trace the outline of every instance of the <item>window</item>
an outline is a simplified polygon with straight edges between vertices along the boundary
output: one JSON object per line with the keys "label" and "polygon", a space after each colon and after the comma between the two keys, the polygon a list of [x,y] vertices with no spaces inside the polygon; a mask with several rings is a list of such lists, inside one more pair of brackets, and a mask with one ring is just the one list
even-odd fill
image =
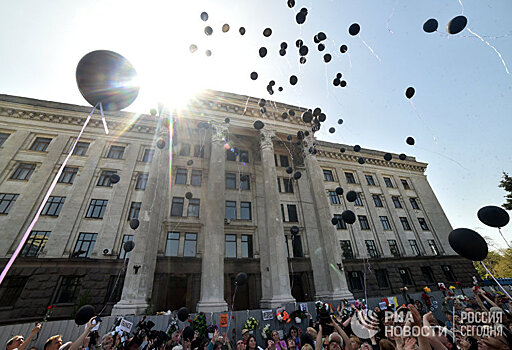
{"label": "window", "polygon": [[429,231],[429,228],[424,218],[418,218],[418,221],[422,229],[422,230],[427,231]]}
{"label": "window", "polygon": [[376,185],[372,175],[365,175],[366,180],[368,185],[370,186],[374,186]]}
{"label": "window", "polygon": [[392,200],[395,208],[402,208],[402,206],[398,196],[392,196]]}
{"label": "window", "polygon": [[288,259],[290,256],[290,254],[288,241],[289,237],[285,235],[285,243],[287,255],[286,255]]}
{"label": "window", "polygon": [[111,275],[109,279],[109,282],[107,288],[107,294],[106,292],[104,303],[107,303],[112,304],[116,303],[121,299],[123,286],[124,286],[124,280],[125,280],[124,276],[112,275]]}
{"label": "window", "polygon": [[366,244],[367,251],[370,257],[375,258],[379,256],[377,249],[375,245],[375,241],[373,240],[365,240],[365,246]]}
{"label": "window", "polygon": [[226,160],[229,161],[236,161],[238,154],[238,148],[234,147],[230,148],[232,149],[227,149],[226,152]]}
{"label": "window", "polygon": [[375,206],[378,207],[383,207],[383,204],[381,199],[379,195],[377,194],[373,194],[372,197],[374,201]]}
{"label": "window", "polygon": [[251,202],[241,202],[241,212],[240,219],[243,220],[252,220],[251,206]]}
{"label": "window", "polygon": [[434,255],[440,255],[440,253],[438,249],[434,240],[427,240],[427,242],[431,250]]}
{"label": "window", "polygon": [[411,227],[406,217],[400,217],[400,220],[402,224],[404,230],[409,231],[411,230]]}
{"label": "window", "polygon": [[391,188],[393,188],[393,184],[390,178],[388,177],[383,177],[386,187]]}
{"label": "window", "polygon": [[118,159],[123,159],[124,151],[125,151],[125,147],[121,146],[111,146],[107,156],[107,158]]}
{"label": "window", "polygon": [[280,205],[281,209],[282,218],[283,222],[286,222],[285,215],[284,205],[282,204]]}
{"label": "window", "polygon": [[31,231],[30,235],[25,243],[21,252],[21,256],[28,257],[36,257],[44,248],[48,240],[51,231]]}
{"label": "window", "polygon": [[138,219],[141,207],[142,202],[131,202],[131,206],[129,211],[128,220],[134,219]]}
{"label": "window", "polygon": [[384,230],[391,230],[391,227],[387,216],[379,216],[381,223]]}
{"label": "window", "polygon": [[146,163],[148,163],[152,162],[153,157],[155,152],[154,149],[145,149],[144,152],[142,161]]}
{"label": "window", "polygon": [[236,189],[236,174],[234,173],[226,173],[225,181],[226,183],[226,189]]}
{"label": "window", "polygon": [[61,282],[61,283],[55,298],[54,303],[58,304],[61,303],[71,303],[75,302],[78,296],[81,284],[81,277],[75,276],[63,276]]}
{"label": "window", "polygon": [[225,257],[230,258],[236,258],[237,254],[237,248],[236,235],[230,234],[226,234],[225,237]]}
{"label": "window", "polygon": [[421,255],[417,244],[416,240],[409,240],[409,243],[413,253],[413,255],[418,256],[420,256]]}
{"label": "window", "polygon": [[179,155],[182,156],[189,156],[190,154],[190,144],[186,143],[182,143],[180,148]]}
{"label": "window", "polygon": [[72,255],[72,257],[77,258],[89,258],[93,250],[96,241],[97,235],[96,233],[85,233],[80,233]]}
{"label": "window", "polygon": [[400,255],[400,253],[396,240],[388,240],[388,242],[391,254],[396,257],[399,257]]}
{"label": "window", "polygon": [[191,185],[194,186],[201,186],[202,182],[202,171],[200,170],[192,170],[191,179]]}
{"label": "window", "polygon": [[112,175],[117,173],[117,171],[103,170],[101,173],[97,183],[97,186],[110,187],[112,187],[111,178]]}
{"label": "window", "polygon": [[171,210],[171,216],[183,216],[184,198],[182,197],[173,197],[172,201]]}
{"label": "window", "polygon": [[360,223],[360,226],[362,230],[370,230],[370,228],[368,220],[366,216],[364,215],[358,215],[358,219]]}
{"label": "window", "polygon": [[191,199],[190,198],[187,212],[187,216],[190,217],[199,217],[200,207],[200,199]]}
{"label": "window", "polygon": [[277,157],[276,153],[275,155],[274,153],[274,159],[276,168],[278,166]]}
{"label": "window", "polygon": [[435,280],[433,272],[431,267],[429,266],[422,266],[421,269],[424,279],[427,284],[434,284],[435,282]]}
{"label": "window", "polygon": [[324,179],[326,181],[334,181],[334,177],[332,171],[330,170],[323,169]]}
{"label": "window", "polygon": [[288,204],[287,206],[288,216],[288,221],[291,222],[298,222],[298,217],[297,212],[296,205],[292,205]]}
{"label": "window", "polygon": [[138,175],[135,189],[138,190],[145,190],[146,188],[147,183],[148,179],[148,174],[139,173]]}
{"label": "window", "polygon": [[344,259],[352,259],[354,258],[353,251],[352,249],[350,240],[340,240],[340,244],[342,252],[343,258]]}
{"label": "window", "polygon": [[240,175],[240,189],[243,190],[250,190],[250,176],[248,175]]}
{"label": "window", "polygon": [[281,182],[280,178],[277,178],[278,192],[281,193],[282,191],[281,186]]}
{"label": "window", "polygon": [[30,149],[31,150],[33,151],[46,152],[47,149],[52,139],[50,138],[37,137],[33,143]]}
{"label": "window", "polygon": [[410,198],[410,202],[413,209],[420,209],[416,198]]}
{"label": "window", "polygon": [[249,163],[249,152],[245,150],[241,150],[240,152],[239,161],[243,163]]}
{"label": "window", "polygon": [[52,216],[58,216],[65,201],[65,197],[54,196],[50,196],[43,209],[41,213],[41,215]]}
{"label": "window", "polygon": [[166,243],[166,247],[165,256],[171,256],[175,257],[178,256],[179,247],[180,233],[178,232],[168,232]]}
{"label": "window", "polygon": [[194,148],[194,157],[199,158],[204,158],[204,146],[200,145],[195,145]]}
{"label": "window", "polygon": [[21,294],[24,288],[27,281],[26,277],[17,276],[13,277],[6,277],[1,286],[0,287],[0,307],[14,307],[16,302]]}
{"label": "window", "polygon": [[361,197],[361,193],[358,192],[356,198],[356,200],[354,202],[354,206],[363,206],[363,202]]}
{"label": "window", "polygon": [[73,184],[75,178],[78,171],[78,168],[74,167],[65,167],[63,170],[59,179],[58,182],[61,183]]}
{"label": "window", "polygon": [[441,265],[442,269],[447,280],[447,281],[451,282],[455,282],[456,280],[455,276],[450,266],[446,265]]}
{"label": "window", "polygon": [[399,271],[400,276],[404,285],[411,285],[413,284],[411,276],[409,271],[408,268],[400,268]]}
{"label": "window", "polygon": [[345,172],[346,182],[349,183],[354,183],[352,184],[356,183],[355,180],[354,176],[353,174],[349,172]]}
{"label": "window", "polygon": [[4,143],[10,135],[11,134],[3,133],[0,132],[0,147],[2,147]]}
{"label": "window", "polygon": [[134,236],[132,235],[123,235],[123,236],[120,253],[119,258],[120,259],[122,259],[129,258],[131,252],[126,252],[124,249],[124,244],[128,241],[132,241],[134,240]]}
{"label": "window", "polygon": [[408,184],[407,180],[403,179],[400,180],[405,190],[409,190],[410,188],[409,184]]}
{"label": "window", "polygon": [[252,258],[253,256],[253,244],[252,235],[242,235],[241,238],[241,249],[242,249],[241,253],[241,257],[244,258]]}
{"label": "window", "polygon": [[187,179],[188,173],[187,169],[181,168],[177,168],[176,173],[175,184],[185,184],[187,183]]}
{"label": "window", "polygon": [[293,185],[293,181],[291,179],[287,178],[283,178],[284,192],[287,193],[294,193]]}
{"label": "window", "polygon": [[196,252],[197,234],[195,233],[186,233],[185,235],[184,250],[184,256],[187,257],[194,257],[196,256]]}
{"label": "window", "polygon": [[73,155],[82,156],[86,156],[90,143],[86,142],[77,142],[77,143],[73,152]]}
{"label": "window", "polygon": [[338,219],[336,226],[337,229],[347,229],[347,225],[340,214],[335,214],[333,217]]}
{"label": "window", "polygon": [[10,209],[15,202],[18,197],[18,194],[14,194],[0,193],[0,214],[8,214]]}
{"label": "window", "polygon": [[108,202],[108,200],[92,199],[89,206],[86,216],[86,218],[91,218],[102,219]]}
{"label": "window", "polygon": [[281,167],[288,167],[289,165],[289,163],[288,156],[284,155],[280,155],[279,157],[280,159],[280,163]]}
{"label": "window", "polygon": [[228,219],[232,220],[236,220],[237,216],[237,211],[236,202],[234,201],[226,201],[225,208],[225,218]]}
{"label": "window", "polygon": [[363,290],[363,284],[362,277],[362,273],[358,271],[350,271],[349,274],[349,278],[351,289],[354,291]]}
{"label": "window", "polygon": [[389,281],[388,277],[387,270],[383,269],[376,269],[375,272],[377,283],[380,289],[381,288],[389,288]]}
{"label": "window", "polygon": [[300,235],[297,235],[293,236],[293,234],[291,238],[292,242],[293,256],[295,258],[303,257],[304,256],[303,253],[302,243]]}
{"label": "window", "polygon": [[330,203],[333,204],[341,204],[340,198],[339,198],[338,194],[334,191],[329,191],[329,195]]}
{"label": "window", "polygon": [[11,179],[22,180],[29,180],[36,167],[36,164],[24,163],[20,163],[16,169],[11,177]]}

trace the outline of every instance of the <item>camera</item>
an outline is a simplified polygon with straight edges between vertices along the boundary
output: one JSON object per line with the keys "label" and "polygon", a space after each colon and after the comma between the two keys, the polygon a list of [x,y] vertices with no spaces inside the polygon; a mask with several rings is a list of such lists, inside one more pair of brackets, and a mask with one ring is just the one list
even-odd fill
{"label": "camera", "polygon": [[328,324],[332,322],[331,318],[331,314],[328,305],[320,302],[316,302],[317,314],[317,320],[320,324],[322,327],[322,332],[324,336],[330,335],[330,334],[334,332],[334,327],[329,325]]}

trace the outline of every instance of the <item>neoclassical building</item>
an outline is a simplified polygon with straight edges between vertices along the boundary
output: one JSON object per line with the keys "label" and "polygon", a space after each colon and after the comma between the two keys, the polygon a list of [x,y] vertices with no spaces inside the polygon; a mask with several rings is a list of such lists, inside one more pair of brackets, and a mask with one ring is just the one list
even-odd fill
{"label": "neoclassical building", "polygon": [[[279,103],[267,104],[267,111],[262,114],[258,99],[229,93],[208,91],[192,101],[187,109],[178,113],[164,110],[156,116],[123,112],[106,114],[110,135],[105,134],[99,113],[94,114],[13,267],[0,287],[0,322],[28,319],[45,314],[48,305],[57,305],[53,317],[68,317],[78,305],[89,304],[113,314],[130,314],[181,308],[203,311],[222,311],[231,308],[235,276],[242,271],[248,275],[247,284],[238,288],[234,309],[278,307],[288,302],[363,297],[365,286],[368,297],[398,294],[402,286],[418,291],[437,282],[470,284],[476,272],[470,262],[457,256],[448,245],[449,222],[425,176],[427,165],[410,156],[401,161],[395,153],[391,162],[383,159],[385,152],[365,149],[355,152],[353,146],[325,142],[308,135],[298,144],[297,132],[312,129],[299,118],[306,109]],[[0,94],[0,263],[3,268],[20,242],[59,169],[70,150],[91,108]],[[352,210],[358,219],[352,226],[341,220],[334,226],[331,221],[346,209]],[[127,254],[122,247],[127,240],[134,240],[135,249]],[[356,202],[348,202],[344,195],[350,190],[357,192]],[[133,217],[141,222],[137,230],[129,227]],[[259,119],[265,126],[258,131],[252,124]],[[112,174],[119,174],[120,182],[112,184]],[[295,236],[289,231],[293,225],[300,229]],[[345,191],[341,196],[335,192],[339,186]],[[283,120],[282,113],[296,112]]]}

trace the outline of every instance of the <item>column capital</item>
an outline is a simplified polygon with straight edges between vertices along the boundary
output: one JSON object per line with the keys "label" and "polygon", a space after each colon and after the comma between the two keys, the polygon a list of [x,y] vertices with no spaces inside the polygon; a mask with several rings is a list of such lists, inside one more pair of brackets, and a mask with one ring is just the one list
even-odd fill
{"label": "column capital", "polygon": [[212,142],[221,142],[225,141],[228,130],[228,126],[227,124],[214,121],[210,123],[212,127]]}
{"label": "column capital", "polygon": [[275,131],[271,130],[269,130],[261,129],[259,133],[260,135],[260,147],[262,150],[265,149],[273,149],[273,143],[272,138],[274,138],[276,134],[275,135]]}

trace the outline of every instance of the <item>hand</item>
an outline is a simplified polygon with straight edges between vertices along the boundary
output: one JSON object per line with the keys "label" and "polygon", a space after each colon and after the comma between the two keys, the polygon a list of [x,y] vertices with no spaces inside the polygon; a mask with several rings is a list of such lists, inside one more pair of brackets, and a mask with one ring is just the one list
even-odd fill
{"label": "hand", "polygon": [[313,318],[310,312],[308,310],[308,313],[309,319],[313,319]]}
{"label": "hand", "polygon": [[36,334],[40,331],[42,327],[41,323],[37,323],[33,330],[30,332],[35,335]]}
{"label": "hand", "polygon": [[87,324],[87,328],[90,330],[91,329],[96,325],[94,324],[93,323],[93,322],[96,318],[96,316],[93,316],[89,321]]}
{"label": "hand", "polygon": [[212,343],[215,344],[217,341],[219,337],[219,332],[217,328],[214,332],[212,339]]}
{"label": "hand", "polygon": [[341,304],[342,303],[338,304],[337,308],[337,312],[340,313],[341,311]]}
{"label": "hand", "polygon": [[429,312],[427,313],[423,316],[424,320],[425,320],[432,325],[433,324],[437,323],[436,322],[435,320],[432,312]]}
{"label": "hand", "polygon": [[413,350],[415,349],[416,339],[413,337],[408,337],[405,341],[405,343],[403,347],[403,350]]}
{"label": "hand", "polygon": [[413,318],[413,325],[419,327],[421,327],[421,318],[419,312],[414,305],[410,304],[407,306],[410,311]]}

